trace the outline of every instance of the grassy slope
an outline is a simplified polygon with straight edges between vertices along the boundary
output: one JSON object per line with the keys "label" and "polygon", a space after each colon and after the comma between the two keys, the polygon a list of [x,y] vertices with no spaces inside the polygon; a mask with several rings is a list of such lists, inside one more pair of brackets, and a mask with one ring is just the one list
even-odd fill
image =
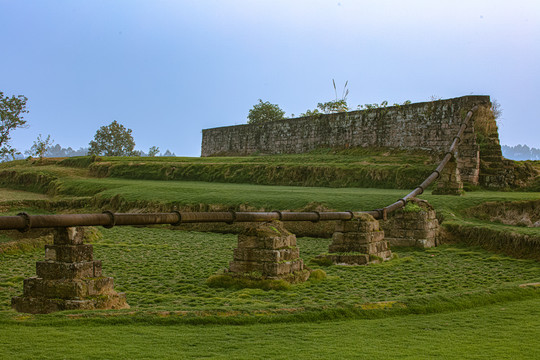
{"label": "grassy slope", "polygon": [[[218,326],[150,326],[156,316],[142,319],[144,325],[114,325],[115,319],[87,323],[72,321],[66,323],[53,315],[35,318],[17,317],[8,307],[10,297],[21,293],[21,279],[35,274],[34,262],[43,258],[42,250],[5,256],[0,260],[1,328],[13,335],[8,338],[3,335],[0,357],[101,358],[206,356],[236,358],[274,355],[289,358],[298,350],[304,358],[357,357],[364,354],[379,358],[398,357],[498,358],[502,357],[537,358],[539,331],[538,297],[518,302],[506,302],[523,297],[515,288],[518,283],[540,281],[538,263],[492,255],[481,250],[450,246],[428,251],[399,250],[402,259],[388,264],[359,269],[338,267],[327,268],[330,278],[320,283],[310,282],[283,293],[246,290],[211,289],[204,285],[205,278],[226,265],[235,245],[234,236],[175,232],[162,229],[115,228],[107,231],[105,239],[96,245],[96,258],[104,261],[104,273],[115,278],[116,288],[127,292],[128,300],[137,311],[205,309],[227,313],[232,309],[265,310],[274,311],[280,308],[320,309],[322,304],[347,308],[367,301],[398,300],[408,304],[409,312],[435,312],[468,308],[503,301],[498,305],[444,314],[301,324],[271,324],[240,327]],[[17,167],[23,172],[44,174],[56,179],[54,186],[57,196],[93,196],[96,203],[111,201],[130,207],[154,204],[185,205],[207,209],[201,203],[219,204],[236,208],[243,206],[271,209],[302,208],[313,201],[338,210],[361,210],[381,207],[403,196],[407,190],[309,188],[188,182],[174,182],[87,178],[85,168],[50,166],[30,167],[21,162]],[[540,193],[468,192],[465,197],[433,196],[423,195],[451,221],[527,233],[539,230],[499,225],[460,218],[463,209],[488,201],[514,201],[540,198]],[[300,239],[302,257],[307,261],[315,255],[326,250],[328,239]],[[333,311],[305,318],[311,320],[341,316]],[[67,339],[82,346],[78,350],[65,346]],[[363,317],[360,312],[341,314]],[[35,191],[47,191],[45,187],[35,187]],[[203,250],[211,246],[211,255]]]}
{"label": "grassy slope", "polygon": [[2,346],[0,350],[0,358],[28,359],[32,358],[49,359],[67,358],[74,359],[101,359],[105,358],[126,359],[186,358],[245,359],[347,359],[358,358],[381,359],[397,358],[404,359],[540,359],[540,298],[467,310],[459,312],[380,319],[291,324],[270,324],[242,326],[181,326],[95,325],[90,328],[83,326],[39,326],[3,325]]}
{"label": "grassy slope", "polygon": [[[42,164],[35,163],[44,171],[49,171],[48,165],[59,163],[61,167],[82,170],[88,169],[93,176],[153,180],[172,180],[284,185],[310,186],[348,187],[409,188],[420,182],[433,168],[436,161],[427,152],[397,151],[356,149],[337,152],[326,149],[322,149],[308,154],[238,157],[192,158],[178,157],[170,158],[156,157],[136,158],[130,157],[70,158],[63,160],[48,159]],[[0,165],[0,170],[18,168],[19,171],[27,169],[31,163],[24,161],[18,161]]]}

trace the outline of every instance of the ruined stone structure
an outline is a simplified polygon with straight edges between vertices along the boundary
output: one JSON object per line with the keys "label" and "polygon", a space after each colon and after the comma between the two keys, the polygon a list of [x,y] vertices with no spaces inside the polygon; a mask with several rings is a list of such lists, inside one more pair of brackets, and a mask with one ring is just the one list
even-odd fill
{"label": "ruined stone structure", "polygon": [[19,312],[36,313],[48,313],[63,310],[119,309],[130,308],[125,299],[125,294],[114,291],[113,284],[113,278],[102,276],[102,266],[101,261],[93,259],[93,248],[91,244],[83,244],[84,232],[83,226],[75,228],[56,228],[53,245],[45,245],[45,261],[36,262],[37,277],[25,278],[23,288],[23,296],[12,298],[12,307]]}
{"label": "ruined stone structure", "polygon": [[238,246],[234,251],[234,260],[230,262],[228,273],[232,275],[245,276],[249,277],[255,274],[262,279],[283,279],[292,282],[305,281],[309,276],[309,272],[304,267],[303,261],[300,257],[295,235],[286,230],[282,223],[278,221],[271,221],[273,222],[260,223],[248,228],[238,235]]}
{"label": "ruined stone structure", "polygon": [[377,263],[388,260],[392,258],[392,253],[385,238],[385,233],[380,228],[378,221],[368,214],[361,214],[359,217],[349,221],[341,221],[337,223],[335,231],[332,237],[332,242],[329,247],[329,253],[317,256],[316,261],[320,261],[326,259],[335,264],[360,265],[365,265],[371,263]]}
{"label": "ruined stone structure", "polygon": [[432,206],[425,201],[417,199],[413,199],[408,202],[409,205],[390,214],[387,220],[381,221],[381,225],[385,232],[387,240],[391,246],[401,246],[425,248],[434,247],[438,245],[439,241],[440,226],[436,217],[436,213]]}
{"label": "ruined stone structure", "polygon": [[[283,120],[254,125],[241,125],[207,129],[203,130],[201,156],[296,153],[304,153],[320,147],[346,148],[351,147],[375,147],[430,150],[443,156],[457,133],[466,113],[475,105],[480,105],[479,111],[473,117],[471,126],[467,128],[455,155],[456,166],[462,180],[468,183],[473,184],[504,186],[504,168],[496,124],[490,109],[491,104],[489,96],[466,96],[458,98],[351,112]],[[483,116],[481,126],[475,125],[479,113]]]}

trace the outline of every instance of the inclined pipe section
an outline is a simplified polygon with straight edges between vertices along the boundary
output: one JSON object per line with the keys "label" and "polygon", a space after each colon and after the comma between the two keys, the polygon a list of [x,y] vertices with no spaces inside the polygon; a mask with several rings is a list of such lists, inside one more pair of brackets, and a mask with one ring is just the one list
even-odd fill
{"label": "inclined pipe section", "polygon": [[183,212],[134,214],[130,213],[114,213],[107,211],[101,214],[72,214],[50,215],[30,215],[26,213],[20,213],[15,216],[0,216],[0,230],[16,229],[22,231],[27,231],[32,228],[73,227],[78,226],[102,226],[106,228],[123,225],[144,225],[167,224],[176,225],[192,223],[222,222],[231,224],[235,222],[263,222],[275,220],[284,221],[309,221],[313,222],[337,220],[350,220],[362,214],[368,214],[377,219],[386,219],[387,214],[405,206],[408,200],[421,194],[433,181],[437,179],[448,162],[452,157],[470,120],[478,106],[474,106],[467,114],[461,125],[458,133],[439,165],[429,177],[414,190],[396,202],[383,208],[370,211],[320,212],[315,211],[305,212],[274,211],[266,212],[238,212],[234,211],[222,212]]}

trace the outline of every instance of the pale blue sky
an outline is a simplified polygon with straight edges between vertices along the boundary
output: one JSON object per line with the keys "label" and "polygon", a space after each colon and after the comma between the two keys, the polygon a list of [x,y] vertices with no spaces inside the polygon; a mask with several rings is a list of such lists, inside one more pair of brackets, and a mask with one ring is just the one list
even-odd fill
{"label": "pale blue sky", "polygon": [[153,145],[187,156],[200,156],[201,129],[245,123],[249,109],[261,98],[280,105],[289,116],[316,107],[316,103],[333,99],[332,78],[339,87],[349,80],[349,105],[379,102],[427,101],[431,96],[449,98],[471,94],[489,95],[501,104],[504,112],[500,134],[502,144],[515,145],[520,143],[540,148],[540,0],[397,1],[301,0],[276,1],[146,0],[103,1],[97,0],[0,0],[0,24],[2,31],[2,54],[0,58],[0,90],[7,94],[24,94],[29,98],[27,119],[30,127],[13,132],[13,145],[20,150],[28,149],[39,134],[50,135],[60,146],[86,147],[98,128],[115,120],[132,129],[137,149],[146,151]]}

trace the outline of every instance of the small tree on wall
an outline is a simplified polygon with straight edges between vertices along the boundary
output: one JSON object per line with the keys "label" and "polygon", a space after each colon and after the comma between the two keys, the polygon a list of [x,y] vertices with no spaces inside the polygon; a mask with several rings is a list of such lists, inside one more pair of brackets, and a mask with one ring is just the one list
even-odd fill
{"label": "small tree on wall", "polygon": [[248,124],[257,124],[284,119],[285,112],[276,104],[272,104],[268,101],[264,102],[259,98],[259,103],[253,106],[253,108],[249,110],[248,119]]}
{"label": "small tree on wall", "polygon": [[134,156],[137,154],[134,150],[135,144],[134,140],[131,134],[132,130],[126,128],[115,120],[110,125],[104,126],[97,130],[93,140],[88,144],[90,145],[89,154],[95,155],[114,156]]}

